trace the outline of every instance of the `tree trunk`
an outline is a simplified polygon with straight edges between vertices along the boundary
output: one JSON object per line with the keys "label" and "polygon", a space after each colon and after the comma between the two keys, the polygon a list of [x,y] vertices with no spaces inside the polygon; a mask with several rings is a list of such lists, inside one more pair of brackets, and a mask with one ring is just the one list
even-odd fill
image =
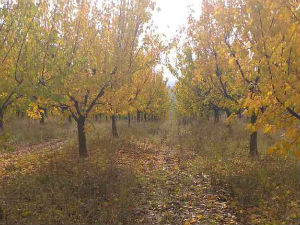
{"label": "tree trunk", "polygon": [[[256,131],[252,133],[251,132],[250,139],[250,152],[249,152],[251,157],[255,157],[258,156],[258,152],[257,139],[257,131]],[[251,117],[251,124],[253,124],[254,125],[257,119],[257,116],[253,113]]]}
{"label": "tree trunk", "polygon": [[118,137],[118,135],[116,123],[116,117],[114,114],[112,117],[111,115],[112,127],[112,133],[113,137]]}
{"label": "tree trunk", "polygon": [[41,112],[40,113],[41,117],[40,119],[40,123],[42,126],[45,122],[45,117],[47,117],[47,109],[39,106],[38,107]]}
{"label": "tree trunk", "polygon": [[128,127],[131,127],[131,114],[129,112],[127,118],[128,116]]}
{"label": "tree trunk", "polygon": [[0,134],[4,132],[4,122],[3,119],[4,121],[4,116],[2,111],[0,109]]}
{"label": "tree trunk", "polygon": [[144,120],[146,123],[147,119],[147,115],[145,111],[144,113]]}
{"label": "tree trunk", "polygon": [[229,109],[225,109],[226,117],[226,118],[230,117],[231,113]]}
{"label": "tree trunk", "polygon": [[237,115],[238,113],[238,118],[241,119],[242,117],[242,113],[241,109],[239,109]]}
{"label": "tree trunk", "polygon": [[214,109],[214,121],[215,123],[219,122],[219,116],[220,118],[219,109],[220,108],[214,107],[213,111]]}
{"label": "tree trunk", "polygon": [[137,111],[137,122],[140,122],[141,120],[141,113],[138,109]]}
{"label": "tree trunk", "polygon": [[43,125],[44,125],[45,121],[45,116],[44,112],[41,112],[40,124]]}
{"label": "tree trunk", "polygon": [[86,140],[85,129],[84,131],[85,120],[86,118],[82,116],[78,118],[77,122],[78,134],[79,150],[79,156],[84,158],[88,156],[87,149]]}

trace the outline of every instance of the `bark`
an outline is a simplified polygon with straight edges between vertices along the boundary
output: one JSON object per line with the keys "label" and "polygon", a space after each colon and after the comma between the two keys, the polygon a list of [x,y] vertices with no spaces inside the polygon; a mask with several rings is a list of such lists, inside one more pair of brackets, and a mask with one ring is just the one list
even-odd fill
{"label": "bark", "polygon": [[76,122],[77,122],[78,135],[79,149],[79,156],[83,158],[88,156],[87,149],[86,139],[86,135],[84,130],[85,120],[86,118],[82,116],[78,118]]}
{"label": "bark", "polygon": [[131,127],[131,114],[129,112],[127,118],[128,116],[128,127]]}
{"label": "bark", "polygon": [[227,118],[230,117],[231,113],[229,109],[225,109],[226,116]]}
{"label": "bark", "polygon": [[214,109],[214,121],[215,123],[219,122],[220,113],[219,112],[219,108],[215,107],[214,107],[213,111]]}
{"label": "bark", "polygon": [[47,109],[42,107],[39,107],[39,110],[41,110],[40,116],[41,114],[40,123],[42,126],[45,122],[45,117],[47,117]]}
{"label": "bark", "polygon": [[239,109],[237,115],[238,113],[238,118],[241,119],[242,117],[242,111],[240,110]]}
{"label": "bark", "polygon": [[[249,152],[251,157],[255,157],[258,156],[258,152],[257,139],[257,131],[256,131],[252,133],[251,132],[250,139],[250,152]],[[257,120],[257,116],[253,113],[251,117],[251,124],[255,124],[256,120]]]}
{"label": "bark", "polygon": [[4,116],[2,111],[0,109],[0,134],[4,132]]}
{"label": "bark", "polygon": [[40,124],[43,125],[44,125],[45,121],[45,114],[43,113],[41,113]]}
{"label": "bark", "polygon": [[118,133],[116,123],[116,117],[114,114],[112,117],[111,115],[112,127],[112,133],[113,137],[118,137]]}
{"label": "bark", "polygon": [[141,122],[141,113],[138,109],[137,112],[137,122]]}
{"label": "bark", "polygon": [[146,123],[147,119],[147,115],[145,111],[144,113],[144,120]]}

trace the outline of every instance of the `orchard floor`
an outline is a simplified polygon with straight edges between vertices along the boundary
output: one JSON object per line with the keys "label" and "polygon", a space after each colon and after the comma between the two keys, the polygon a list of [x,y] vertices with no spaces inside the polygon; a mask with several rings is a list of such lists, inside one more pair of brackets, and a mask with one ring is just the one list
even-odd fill
{"label": "orchard floor", "polygon": [[[56,125],[53,121],[41,128],[39,124],[30,124],[33,128],[43,133],[38,140],[30,139],[30,143],[25,141],[21,134],[10,135],[10,141],[0,153],[0,224],[186,224],[208,224],[298,224],[299,216],[299,198],[297,192],[299,188],[299,179],[295,178],[299,171],[299,163],[292,160],[284,162],[280,159],[261,158],[254,162],[247,158],[247,134],[242,134],[239,130],[233,135],[232,128],[228,129],[222,124],[216,125],[210,122],[201,122],[201,131],[188,125],[179,125],[174,121],[159,123],[148,122],[139,124],[133,123],[131,128],[126,127],[126,121],[119,121],[120,138],[116,139],[112,138],[109,131],[109,123],[104,121],[88,124],[88,139],[89,157],[84,160],[78,158],[76,147],[76,131],[73,125],[65,124]],[[271,141],[262,139],[260,148],[263,149]],[[57,135],[50,130],[60,129]],[[259,174],[254,168],[259,169]],[[244,171],[245,167],[250,171]]]}

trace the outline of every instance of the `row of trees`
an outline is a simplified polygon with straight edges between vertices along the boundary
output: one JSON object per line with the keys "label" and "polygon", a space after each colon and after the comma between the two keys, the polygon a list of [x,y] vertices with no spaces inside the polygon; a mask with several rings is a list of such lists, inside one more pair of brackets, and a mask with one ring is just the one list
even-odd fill
{"label": "row of trees", "polygon": [[80,156],[87,156],[85,125],[88,118],[95,114],[103,113],[111,117],[114,136],[118,136],[116,128],[116,116],[142,111],[158,118],[164,117],[168,109],[168,91],[161,72],[156,71],[161,55],[166,49],[151,25],[151,18],[154,5],[151,0],[123,0],[109,1],[69,0],[56,0],[52,1],[44,0],[28,0],[10,1],[0,2],[0,134],[4,129],[4,115],[15,109],[26,112],[31,118],[44,118],[46,112],[59,113],[71,116],[77,123]]}
{"label": "row of trees", "polygon": [[270,149],[270,153],[276,150],[283,155],[288,151],[300,156],[299,144],[300,140],[300,90],[299,86],[300,80],[300,18],[299,1],[291,0],[204,0],[202,4],[202,13],[199,19],[189,18],[189,26],[183,31],[187,37],[182,48],[178,52],[177,62],[176,66],[180,68],[179,74],[171,67],[174,73],[179,79],[175,89],[177,100],[177,112],[181,115],[193,117],[201,117],[213,112],[217,121],[219,112],[225,112],[228,117],[232,119],[243,113],[250,121],[246,128],[251,131],[250,142],[250,155],[254,156],[258,155],[257,142],[257,131],[262,128],[265,133],[272,134],[276,132],[280,134],[280,140]]}

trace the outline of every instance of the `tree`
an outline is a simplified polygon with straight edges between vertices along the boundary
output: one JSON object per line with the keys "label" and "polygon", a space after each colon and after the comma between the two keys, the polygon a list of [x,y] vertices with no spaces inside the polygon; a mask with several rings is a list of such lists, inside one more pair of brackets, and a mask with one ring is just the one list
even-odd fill
{"label": "tree", "polygon": [[31,46],[35,43],[34,35],[39,32],[38,20],[39,14],[39,10],[42,5],[41,3],[35,5],[34,1],[21,1],[16,2],[8,1],[0,8],[0,16],[1,20],[0,29],[0,38],[1,42],[0,47],[0,56],[1,60],[0,65],[1,70],[0,85],[0,132],[4,132],[4,116],[9,107],[17,103],[17,100],[24,96],[26,89],[25,82],[32,79],[31,72],[35,55],[31,50]]}
{"label": "tree", "polygon": [[48,100],[58,109],[62,112],[68,112],[76,122],[78,132],[79,154],[82,158],[87,156],[86,133],[85,127],[86,121],[90,114],[94,113],[95,106],[100,104],[100,99],[103,97],[105,90],[108,86],[111,79],[116,73],[119,68],[111,66],[113,61],[118,59],[111,53],[110,28],[105,19],[109,11],[102,12],[88,1],[58,1],[53,9],[58,13],[58,19],[56,24],[55,51],[52,53],[54,58],[51,70],[48,71],[50,78],[45,88],[49,94]]}
{"label": "tree", "polygon": [[111,34],[113,48],[113,53],[119,59],[115,61],[115,66],[119,68],[116,74],[111,80],[110,84],[107,89],[104,98],[102,112],[107,114],[111,117],[112,125],[112,133],[114,137],[118,137],[116,121],[116,116],[128,114],[131,109],[133,103],[140,93],[143,88],[142,84],[147,82],[148,78],[148,71],[154,68],[160,60],[159,56],[162,49],[159,38],[154,32],[150,26],[146,26],[150,21],[154,7],[153,2],[148,0],[139,1],[133,0],[129,0],[125,1],[120,1],[120,3],[113,6],[110,20],[112,21]]}
{"label": "tree", "polygon": [[[187,32],[188,38],[182,52],[178,56],[178,64],[181,69],[181,75],[176,92],[182,109],[192,105],[200,111],[206,106],[214,106],[225,111],[228,116],[232,113],[243,112],[249,118],[250,124],[246,127],[251,131],[250,140],[250,155],[254,156],[258,155],[257,142],[257,132],[258,128],[264,128],[265,132],[286,131],[284,138],[276,144],[277,148],[296,151],[295,144],[299,139],[299,108],[295,100],[299,95],[299,91],[292,84],[300,80],[297,74],[299,70],[299,60],[296,41],[299,33],[299,18],[296,13],[296,3],[292,1],[283,1],[279,0],[273,1],[262,0],[240,1],[212,1],[203,1],[202,14],[198,21],[190,17]],[[186,97],[192,92],[193,99]]]}

